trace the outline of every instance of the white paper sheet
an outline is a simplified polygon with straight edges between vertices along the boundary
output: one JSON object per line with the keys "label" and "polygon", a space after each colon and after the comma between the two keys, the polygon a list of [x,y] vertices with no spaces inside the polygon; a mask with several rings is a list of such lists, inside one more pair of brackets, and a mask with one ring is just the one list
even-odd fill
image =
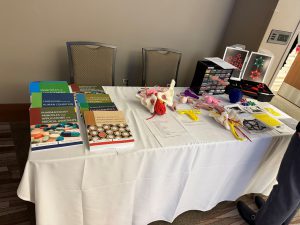
{"label": "white paper sheet", "polygon": [[191,144],[195,141],[193,139],[191,136],[184,127],[176,118],[176,117],[171,114],[173,113],[167,113],[167,114],[160,116],[158,115],[148,120],[145,120],[145,123],[148,127],[155,137],[163,147],[168,146],[172,143],[172,145],[176,145]]}

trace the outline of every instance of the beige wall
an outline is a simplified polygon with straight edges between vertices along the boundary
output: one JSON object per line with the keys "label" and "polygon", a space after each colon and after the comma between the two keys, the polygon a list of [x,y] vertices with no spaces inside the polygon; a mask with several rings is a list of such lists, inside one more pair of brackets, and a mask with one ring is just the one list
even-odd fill
{"label": "beige wall", "polygon": [[257,51],[262,40],[264,36],[265,32],[272,17],[277,4],[279,0],[237,0],[233,7],[232,13],[228,21],[228,25],[226,31],[225,31],[223,40],[220,42],[218,54],[219,56],[223,56],[226,47],[235,44],[241,44],[246,45],[246,49],[252,51]]}
{"label": "beige wall", "polygon": [[282,57],[285,58],[286,54],[284,56],[285,50],[286,52],[287,45],[282,45],[267,43],[267,40],[272,29],[281,30],[292,32],[294,32],[300,20],[300,0],[279,0],[279,1],[272,18],[266,31],[263,39],[260,45],[259,49],[261,50],[266,49],[272,52],[274,56],[272,64],[270,68],[266,77],[266,81],[265,82],[271,85],[274,79],[272,79],[274,75],[278,75],[274,72],[283,64],[280,64]]}
{"label": "beige wall", "polygon": [[140,85],[141,57],[141,47],[165,47],[177,49],[183,52],[182,64],[179,73],[179,85],[189,85],[194,72],[197,60],[205,56],[211,56],[215,54],[217,45],[222,37],[234,0],[143,0],[36,0],[19,1],[15,0],[0,0],[0,74],[1,78],[0,89],[0,103],[20,103],[29,101],[28,86],[29,81],[38,80],[68,80],[68,72],[65,42],[69,40],[84,40],[102,42],[118,46],[116,69],[116,83],[120,85],[123,77],[129,77],[129,84]]}

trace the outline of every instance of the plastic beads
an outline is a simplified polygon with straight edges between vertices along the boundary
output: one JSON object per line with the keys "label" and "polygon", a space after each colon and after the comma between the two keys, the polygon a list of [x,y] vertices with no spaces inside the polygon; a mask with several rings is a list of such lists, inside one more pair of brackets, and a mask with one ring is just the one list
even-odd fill
{"label": "plastic beads", "polygon": [[247,99],[241,99],[241,101],[240,101],[243,106],[255,106],[256,104],[256,103],[252,101],[248,101]]}

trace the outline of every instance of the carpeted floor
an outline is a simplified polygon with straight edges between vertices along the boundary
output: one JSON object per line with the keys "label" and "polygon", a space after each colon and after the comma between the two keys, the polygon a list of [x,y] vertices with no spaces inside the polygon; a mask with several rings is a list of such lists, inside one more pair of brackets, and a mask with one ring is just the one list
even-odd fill
{"label": "carpeted floor", "polygon": [[[35,225],[34,210],[34,205],[21,200],[17,197],[16,192],[26,161],[29,147],[29,139],[28,124],[24,122],[20,123],[0,123],[0,225]],[[176,225],[244,225],[245,223],[241,220],[235,207],[235,202],[222,202],[211,210],[206,212],[194,211],[188,211],[178,216],[171,224]],[[242,197],[242,200],[246,201],[254,210],[253,195],[247,195]],[[148,225],[167,225],[171,223],[163,221],[157,221]],[[300,213],[298,213],[292,223],[293,225],[300,224]]]}

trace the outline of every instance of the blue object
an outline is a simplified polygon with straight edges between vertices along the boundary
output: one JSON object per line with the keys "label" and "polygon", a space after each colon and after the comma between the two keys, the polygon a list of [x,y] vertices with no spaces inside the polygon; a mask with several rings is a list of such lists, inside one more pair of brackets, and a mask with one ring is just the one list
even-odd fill
{"label": "blue object", "polygon": [[237,88],[234,88],[230,90],[229,93],[229,99],[231,103],[235,103],[238,102],[242,99],[243,95],[242,91],[241,90]]}
{"label": "blue object", "polygon": [[64,139],[64,137],[60,136],[56,138],[56,141],[63,141]]}
{"label": "blue object", "polygon": [[35,82],[30,82],[29,86],[30,94],[30,95],[34,92],[40,92],[39,81],[33,81]]}
{"label": "blue object", "polygon": [[85,94],[81,93],[77,93],[76,96],[76,100],[77,98],[78,103],[86,103],[86,101]]}
{"label": "blue object", "polygon": [[72,93],[42,93],[42,107],[58,107],[71,106],[75,106],[74,97]]}

